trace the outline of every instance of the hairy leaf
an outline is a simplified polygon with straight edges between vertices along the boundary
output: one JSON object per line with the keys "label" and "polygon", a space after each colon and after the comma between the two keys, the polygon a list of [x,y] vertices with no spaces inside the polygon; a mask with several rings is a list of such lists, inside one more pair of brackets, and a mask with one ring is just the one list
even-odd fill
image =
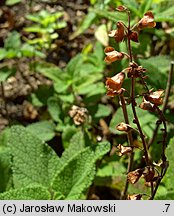
{"label": "hairy leaf", "polygon": [[42,121],[34,123],[33,123],[28,126],[27,129],[30,132],[37,136],[40,140],[44,141],[48,141],[52,139],[55,135],[55,124],[53,122],[47,121]]}
{"label": "hairy leaf", "polygon": [[88,188],[92,182],[93,179],[95,175],[95,163],[97,159],[98,159],[109,151],[110,147],[109,143],[105,142],[106,143],[101,143],[97,145],[96,149],[94,151],[89,147],[88,147],[84,149],[72,158],[69,162],[69,163],[62,167],[62,168],[57,174],[55,178],[52,183],[52,188],[61,194],[66,198],[64,199],[77,199],[81,197],[82,192]]}
{"label": "hairy leaf", "polygon": [[[8,143],[11,153],[13,157],[13,162],[12,166],[13,174],[13,178],[14,188],[19,188],[34,183],[41,184],[47,186],[49,185],[49,172],[51,172],[52,171],[47,168],[52,169],[49,165],[49,161],[52,156],[54,156],[55,160],[54,161],[56,167],[59,162],[59,158],[56,155],[51,148],[44,143],[37,137],[31,133],[25,128],[21,126],[13,126],[10,131],[10,133]],[[53,167],[53,171],[54,169],[55,167]]]}
{"label": "hairy leaf", "polygon": [[0,200],[49,200],[51,199],[51,195],[45,187],[32,185],[29,187],[25,187],[18,189],[7,191],[9,192],[0,193]]}

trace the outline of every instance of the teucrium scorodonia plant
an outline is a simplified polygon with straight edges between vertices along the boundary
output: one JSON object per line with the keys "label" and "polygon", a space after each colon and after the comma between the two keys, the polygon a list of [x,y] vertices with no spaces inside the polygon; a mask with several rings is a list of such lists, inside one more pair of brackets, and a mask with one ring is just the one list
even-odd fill
{"label": "teucrium scorodonia plant", "polygon": [[[129,63],[127,67],[117,74],[112,77],[107,78],[106,81],[107,95],[111,97],[119,96],[119,98],[123,113],[125,122],[122,122],[116,126],[116,129],[127,133],[128,141],[129,146],[124,146],[120,144],[117,147],[119,152],[119,156],[125,155],[129,156],[128,170],[127,174],[127,178],[124,189],[122,193],[121,199],[142,199],[142,194],[127,195],[127,192],[129,183],[134,184],[142,177],[145,179],[146,185],[150,186],[151,190],[149,195],[149,199],[153,199],[157,191],[159,185],[162,179],[166,172],[168,166],[168,162],[165,155],[165,151],[167,143],[167,130],[166,121],[163,112],[165,112],[158,107],[163,104],[163,100],[162,96],[164,91],[160,89],[156,90],[152,89],[149,89],[145,80],[147,77],[146,75],[145,77],[146,69],[134,61],[133,53],[132,52],[131,41],[138,42],[138,39],[140,31],[146,28],[154,28],[156,25],[153,14],[151,11],[146,12],[141,20],[132,27],[131,28],[130,21],[130,11],[124,6],[120,6],[116,9],[121,12],[127,13],[128,19],[128,25],[127,25],[121,21],[117,22],[117,29],[109,32],[109,36],[115,39],[116,43],[119,43],[123,41],[127,42],[128,53],[120,52],[116,51],[113,47],[107,46],[104,51],[106,55],[105,62],[110,63],[127,58],[129,59]],[[163,124],[163,128],[161,130],[163,134],[163,140],[158,142],[162,144],[162,150],[161,161],[157,168],[155,163],[153,162],[153,158],[150,157],[149,148],[153,143],[150,140],[149,143],[143,132],[143,128],[141,126],[138,115],[136,110],[138,106],[146,112],[148,111],[153,112],[158,114],[159,120],[155,123],[158,125]],[[134,130],[138,131],[142,144],[143,148],[142,150],[143,154],[142,158],[145,164],[143,168],[141,167],[135,170],[132,170],[133,165],[134,161],[134,151],[136,150],[136,146],[134,146],[132,134],[133,129]],[[145,91],[140,95],[142,98],[142,102],[138,105],[136,99],[138,97],[135,93],[135,88],[136,82],[140,79]],[[133,116],[133,122],[135,126],[134,129],[129,123],[129,117],[127,111],[127,105],[131,105]],[[130,93],[122,87],[124,81],[126,77],[131,81]],[[125,93],[126,91],[126,97],[129,93],[129,98],[125,97]]]}

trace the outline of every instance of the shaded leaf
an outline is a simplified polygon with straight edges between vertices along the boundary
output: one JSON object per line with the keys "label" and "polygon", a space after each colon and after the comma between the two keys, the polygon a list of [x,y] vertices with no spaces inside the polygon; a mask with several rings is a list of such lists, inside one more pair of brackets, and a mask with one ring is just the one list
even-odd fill
{"label": "shaded leaf", "polygon": [[7,191],[9,192],[0,193],[0,200],[49,200],[51,199],[51,195],[45,187],[32,185],[29,187],[25,187],[18,189]]}
{"label": "shaded leaf", "polygon": [[55,135],[55,126],[53,122],[48,121],[44,120],[46,121],[41,121],[34,123],[31,124],[27,126],[27,130],[37,136],[40,140],[44,141],[48,141],[52,139]]}

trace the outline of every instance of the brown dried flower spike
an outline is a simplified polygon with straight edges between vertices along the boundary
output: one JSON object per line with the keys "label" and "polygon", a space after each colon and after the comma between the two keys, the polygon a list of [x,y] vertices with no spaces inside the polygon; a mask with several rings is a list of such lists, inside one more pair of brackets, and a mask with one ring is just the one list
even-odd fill
{"label": "brown dried flower spike", "polygon": [[154,20],[154,16],[152,12],[150,11],[149,11],[145,13],[143,18],[138,22],[138,29],[141,30],[145,28],[154,28],[156,26],[156,22]]}
{"label": "brown dried flower spike", "polygon": [[106,47],[104,51],[107,56],[105,58],[105,62],[110,63],[111,63],[115,61],[120,60],[124,58],[124,54],[120,52],[117,52],[114,48],[109,46],[110,47]]}

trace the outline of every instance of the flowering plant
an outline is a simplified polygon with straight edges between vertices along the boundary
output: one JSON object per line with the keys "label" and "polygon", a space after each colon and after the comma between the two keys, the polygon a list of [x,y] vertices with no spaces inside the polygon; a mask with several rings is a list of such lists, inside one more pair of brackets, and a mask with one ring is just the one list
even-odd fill
{"label": "flowering plant", "polygon": [[[128,25],[121,21],[117,21],[117,29],[109,32],[109,36],[115,39],[116,42],[119,43],[123,41],[127,42],[128,53],[120,52],[116,51],[113,47],[110,46],[106,47],[104,51],[106,55],[105,62],[109,64],[113,62],[127,58],[129,59],[129,65],[123,70],[112,77],[106,79],[107,95],[111,97],[119,96],[119,98],[123,113],[125,122],[122,122],[116,126],[117,130],[127,133],[128,142],[128,146],[124,146],[120,143],[117,147],[119,157],[120,156],[126,155],[129,157],[128,170],[127,177],[124,189],[122,193],[122,199],[131,199],[132,196],[134,200],[135,199],[141,199],[143,194],[132,194],[127,195],[127,192],[129,183],[134,184],[141,178],[145,178],[145,184],[151,187],[151,193],[148,198],[153,200],[156,193],[160,183],[166,172],[168,167],[168,162],[165,153],[166,148],[167,144],[167,128],[166,121],[164,115],[165,108],[168,94],[166,94],[165,99],[165,104],[161,110],[159,106],[163,104],[163,100],[162,96],[165,90],[159,89],[155,91],[153,89],[149,89],[145,80],[147,77],[146,75],[145,77],[146,69],[134,61],[133,53],[132,52],[131,41],[138,42],[140,31],[146,28],[154,28],[156,25],[153,14],[151,11],[146,12],[141,20],[132,27],[131,28],[130,21],[130,11],[124,6],[120,6],[116,9],[121,12],[127,13],[128,19]],[[138,78],[144,87],[144,91],[141,96],[142,96],[142,103],[139,104],[139,108],[152,112],[157,113],[160,119],[156,122],[156,127],[153,138],[148,141],[145,136],[136,111],[137,103],[136,98],[138,97],[135,93],[135,86]],[[155,164],[150,156],[149,147],[152,145],[160,124],[163,124],[163,128],[161,129],[163,133],[163,140],[159,141],[162,145],[162,152],[160,164]],[[137,146],[134,145],[132,133],[133,129],[134,130],[138,131],[143,147],[143,152],[142,159],[144,162],[144,167],[141,167],[133,171],[134,156]],[[137,126],[134,128],[129,124],[130,120],[127,111],[127,105],[131,105],[133,116],[133,123]],[[131,86],[130,93],[125,89],[123,88],[123,84],[126,77],[131,80]],[[124,96],[125,92],[130,94],[128,98]]]}

